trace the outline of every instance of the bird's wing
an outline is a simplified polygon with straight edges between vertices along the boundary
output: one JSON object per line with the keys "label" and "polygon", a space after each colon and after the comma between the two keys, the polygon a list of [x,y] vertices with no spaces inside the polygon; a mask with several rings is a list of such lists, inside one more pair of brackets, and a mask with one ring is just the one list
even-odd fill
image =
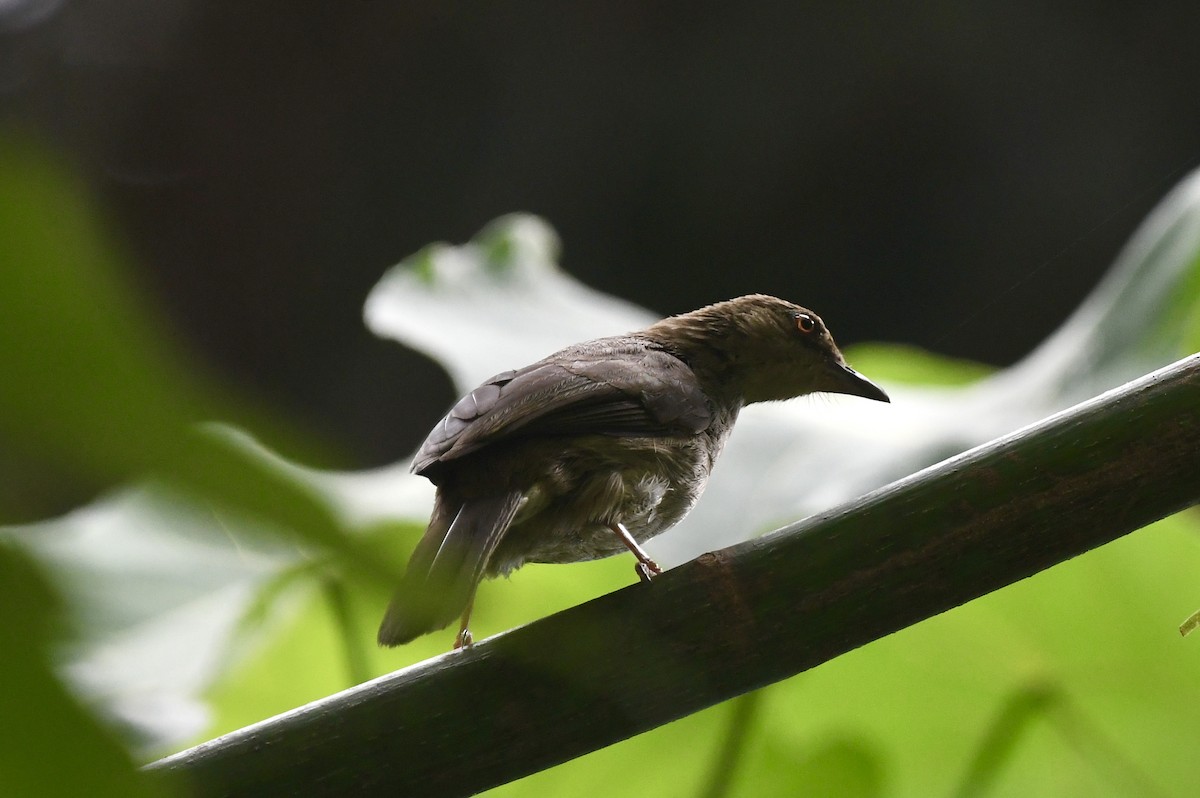
{"label": "bird's wing", "polygon": [[500,373],[461,399],[435,427],[414,459],[413,472],[422,473],[436,463],[451,460],[497,442],[520,436],[601,434],[615,436],[647,436],[693,434],[707,428],[712,418],[709,403],[690,367],[674,356],[641,340],[621,338],[596,341],[570,348],[520,370]]}

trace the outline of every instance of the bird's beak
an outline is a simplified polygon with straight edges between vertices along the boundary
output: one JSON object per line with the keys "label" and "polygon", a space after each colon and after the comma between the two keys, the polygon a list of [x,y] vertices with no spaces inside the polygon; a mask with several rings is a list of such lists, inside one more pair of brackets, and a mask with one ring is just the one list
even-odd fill
{"label": "bird's beak", "polygon": [[857,396],[873,400],[890,403],[890,398],[880,387],[844,363],[833,363],[826,372],[826,377],[819,390],[826,392],[839,393]]}

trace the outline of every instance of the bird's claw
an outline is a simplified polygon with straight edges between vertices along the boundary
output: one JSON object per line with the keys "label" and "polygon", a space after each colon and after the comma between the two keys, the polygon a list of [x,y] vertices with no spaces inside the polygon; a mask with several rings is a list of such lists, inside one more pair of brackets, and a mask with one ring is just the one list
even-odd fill
{"label": "bird's claw", "polygon": [[473,645],[473,634],[467,629],[462,629],[456,637],[453,648],[455,650],[467,648]]}
{"label": "bird's claw", "polygon": [[635,570],[642,582],[648,583],[652,581],[653,577],[661,574],[662,570],[660,566],[652,560],[638,561],[635,566]]}

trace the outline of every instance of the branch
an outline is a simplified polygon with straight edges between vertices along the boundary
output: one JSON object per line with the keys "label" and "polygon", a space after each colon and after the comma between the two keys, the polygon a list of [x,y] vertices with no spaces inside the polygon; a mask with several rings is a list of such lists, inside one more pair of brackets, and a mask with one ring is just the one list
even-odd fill
{"label": "branch", "polygon": [[808,669],[833,657],[1061,562],[1200,501],[1200,354],[881,489],[849,505],[806,520],[772,535],[700,557],[645,584],[636,584],[458,652],[445,654],[148,765],[151,772],[185,776],[201,796],[305,795],[318,796],[466,795],[536,772]]}

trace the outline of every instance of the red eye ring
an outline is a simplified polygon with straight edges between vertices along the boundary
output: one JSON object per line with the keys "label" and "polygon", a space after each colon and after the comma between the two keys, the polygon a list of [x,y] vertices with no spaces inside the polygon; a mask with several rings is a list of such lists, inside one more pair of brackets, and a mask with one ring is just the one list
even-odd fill
{"label": "red eye ring", "polygon": [[817,327],[817,322],[811,315],[804,313],[795,313],[796,327],[803,333],[812,333]]}

